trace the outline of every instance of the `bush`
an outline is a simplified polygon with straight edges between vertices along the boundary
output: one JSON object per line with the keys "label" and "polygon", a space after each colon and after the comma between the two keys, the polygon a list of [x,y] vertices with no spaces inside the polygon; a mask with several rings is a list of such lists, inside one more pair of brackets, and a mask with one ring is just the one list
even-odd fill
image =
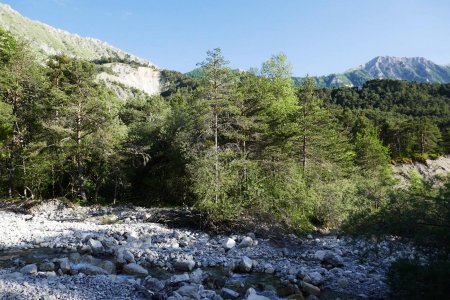
{"label": "bush", "polygon": [[450,177],[442,187],[435,187],[430,184],[425,182],[413,174],[411,178],[409,190],[399,190],[391,191],[389,198],[381,207],[375,210],[367,211],[360,211],[353,213],[344,226],[344,230],[351,234],[376,235],[394,235],[413,240],[418,245],[436,247],[445,250],[450,250]]}
{"label": "bush", "polygon": [[450,261],[433,261],[425,265],[421,265],[418,261],[414,260],[400,259],[393,264],[388,271],[387,276],[388,283],[390,287],[391,299],[406,299],[410,300],[415,299],[448,299],[450,292]]}

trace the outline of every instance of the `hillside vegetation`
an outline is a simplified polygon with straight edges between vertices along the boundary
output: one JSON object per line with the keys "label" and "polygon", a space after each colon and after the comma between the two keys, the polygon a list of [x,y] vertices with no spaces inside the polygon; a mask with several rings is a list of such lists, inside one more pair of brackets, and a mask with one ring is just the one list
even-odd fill
{"label": "hillside vegetation", "polygon": [[388,205],[395,190],[390,164],[391,159],[420,159],[448,152],[449,85],[431,85],[391,81],[373,81],[366,83],[362,89],[317,90],[312,79],[305,81],[300,88],[294,87],[286,55],[273,55],[256,73],[238,72],[229,69],[219,48],[209,52],[201,66],[205,74],[199,81],[176,72],[164,72],[166,80],[161,96],[149,96],[135,91],[125,103],[102,83],[95,80],[97,69],[92,63],[60,55],[53,56],[45,67],[39,64],[24,44],[5,31],[1,31],[0,134],[1,155],[0,192],[3,197],[38,198],[63,197],[86,203],[132,202],[147,206],[160,205],[191,205],[205,212],[214,220],[232,220],[247,215],[270,214],[275,221],[283,221],[296,230],[307,230],[315,226],[338,226],[355,214],[376,212]]}

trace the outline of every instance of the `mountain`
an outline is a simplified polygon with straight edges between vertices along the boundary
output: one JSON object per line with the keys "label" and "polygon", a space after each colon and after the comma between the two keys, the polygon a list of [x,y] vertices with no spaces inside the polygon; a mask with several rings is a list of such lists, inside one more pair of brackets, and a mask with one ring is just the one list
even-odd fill
{"label": "mountain", "polygon": [[[450,82],[450,65],[439,65],[422,57],[414,57],[410,58],[386,56],[378,56],[363,65],[340,74],[332,74],[324,76],[313,77],[317,86],[324,87],[361,86],[367,81],[374,79],[388,79],[405,80],[421,82],[438,83],[446,83]],[[295,84],[300,84],[304,78],[298,77],[294,77]]]}
{"label": "mountain", "polygon": [[130,96],[130,91],[126,88],[134,88],[150,94],[158,94],[160,91],[160,71],[156,65],[144,59],[137,57],[97,39],[86,37],[81,37],[63,30],[52,27],[38,21],[31,20],[23,16],[8,5],[0,3],[0,27],[10,32],[15,36],[29,43],[30,47],[35,54],[37,59],[43,63],[51,55],[64,53],[69,56],[91,61],[103,66],[106,71],[102,72],[98,75],[98,80],[103,80],[123,98]]}

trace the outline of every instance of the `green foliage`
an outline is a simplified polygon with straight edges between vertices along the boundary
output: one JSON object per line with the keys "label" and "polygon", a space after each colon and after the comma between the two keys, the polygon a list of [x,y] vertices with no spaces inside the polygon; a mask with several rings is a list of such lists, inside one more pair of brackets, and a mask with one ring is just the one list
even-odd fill
{"label": "green foliage", "polygon": [[[123,101],[104,85],[95,80],[96,73],[103,70],[90,62],[59,55],[52,57],[46,66],[39,65],[28,55],[27,46],[0,30],[0,192],[2,196],[29,198],[67,197],[73,201],[102,203],[131,202],[142,205],[191,205],[201,209],[213,220],[227,221],[244,219],[248,216],[268,215],[298,231],[312,230],[315,226],[337,227],[351,219],[354,231],[362,228],[416,238],[411,232],[443,241],[449,240],[444,231],[448,217],[448,190],[437,191],[413,176],[409,191],[393,191],[394,184],[389,164],[389,150],[394,157],[409,155],[421,160],[438,155],[448,142],[446,105],[439,110],[433,107],[447,101],[449,89],[445,86],[423,86],[379,81],[366,83],[363,89],[317,90],[312,79],[305,79],[299,88],[295,87],[291,78],[291,68],[285,54],[274,55],[257,70],[242,72],[230,69],[220,49],[208,50],[206,60],[200,64],[201,76],[197,79],[172,71],[162,71],[162,94],[153,97],[133,90],[131,98]],[[424,102],[419,105],[408,107],[413,96]],[[421,224],[432,223],[435,230]]]}
{"label": "green foliage", "polygon": [[449,103],[450,97],[448,84],[429,84],[403,81],[385,80],[373,80],[365,83],[361,89],[353,88],[340,88],[329,91],[326,97],[332,103],[348,109],[363,111],[366,117],[370,119],[380,131],[380,136],[384,145],[389,146],[392,159],[407,157],[412,158],[419,155],[435,155],[449,152],[448,132],[450,116],[450,108]]}
{"label": "green foliage", "polygon": [[387,274],[387,278],[390,289],[390,296],[394,299],[447,299],[450,292],[450,287],[447,280],[450,278],[450,261],[432,260],[431,262],[424,264],[414,260],[400,259],[391,266]]}
{"label": "green foliage", "polygon": [[436,187],[422,180],[419,175],[416,173],[411,175],[410,185],[407,189],[391,191],[389,199],[383,203],[377,209],[369,211],[359,211],[354,213],[345,226],[347,231],[359,234],[394,235],[411,239],[420,245],[440,247],[449,250],[450,240],[450,179],[446,179],[441,187]]}
{"label": "green foliage", "polygon": [[385,146],[384,146],[379,138],[379,134],[377,129],[373,125],[369,125],[361,129],[356,133],[355,144],[356,154],[355,158],[358,165],[365,171],[370,171],[380,169],[384,169],[388,167],[389,159],[389,149]]}
{"label": "green foliage", "polygon": [[14,37],[11,34],[0,28],[0,61],[2,64],[6,64],[10,62],[11,59],[15,54],[17,50],[18,46],[18,44]]}

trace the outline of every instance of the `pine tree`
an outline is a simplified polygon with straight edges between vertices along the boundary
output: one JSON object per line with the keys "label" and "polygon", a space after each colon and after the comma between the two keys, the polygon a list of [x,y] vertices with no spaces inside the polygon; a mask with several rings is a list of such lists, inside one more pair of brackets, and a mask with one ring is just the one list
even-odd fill
{"label": "pine tree", "polygon": [[118,116],[119,103],[117,98],[111,91],[107,91],[103,85],[94,82],[94,66],[90,63],[69,58],[65,56],[55,56],[49,62],[49,69],[48,76],[52,86],[50,101],[47,105],[50,109],[45,120],[45,124],[56,147],[62,149],[68,160],[74,162],[74,170],[69,172],[71,179],[71,184],[75,195],[83,200],[87,200],[86,187],[86,169],[89,165],[89,161],[93,161],[98,157],[102,163],[109,156],[107,152],[113,152],[114,145],[123,139],[119,137],[126,134],[119,123]]}
{"label": "pine tree", "polygon": [[301,164],[305,177],[314,176],[325,176],[334,172],[333,176],[337,176],[351,165],[351,149],[348,139],[348,134],[328,109],[324,108],[321,99],[317,97],[315,93],[314,82],[311,78],[307,78],[297,92],[299,109],[295,117],[297,125],[295,134],[291,139],[291,150],[298,159]]}
{"label": "pine tree", "polygon": [[30,191],[33,197],[33,193],[27,180],[27,158],[24,151],[28,144],[31,142],[33,135],[38,129],[34,112],[36,101],[42,97],[45,84],[42,74],[42,68],[36,63],[27,48],[26,44],[17,40],[10,34],[0,29],[0,94],[1,100],[7,107],[10,112],[8,130],[3,132],[5,134],[4,139],[3,147],[6,157],[6,168],[8,171],[8,193],[9,197],[16,196],[18,186],[23,190],[23,196],[27,198]]}
{"label": "pine tree", "polygon": [[218,203],[221,186],[220,169],[220,151],[225,149],[227,143],[226,134],[231,128],[232,115],[236,112],[230,100],[231,92],[231,87],[233,83],[232,75],[229,68],[225,67],[228,63],[223,56],[219,47],[215,49],[207,52],[207,57],[205,61],[199,64],[202,68],[204,74],[200,91],[201,96],[211,108],[211,118],[206,122],[210,122],[213,134],[214,144],[214,195],[215,203]]}

